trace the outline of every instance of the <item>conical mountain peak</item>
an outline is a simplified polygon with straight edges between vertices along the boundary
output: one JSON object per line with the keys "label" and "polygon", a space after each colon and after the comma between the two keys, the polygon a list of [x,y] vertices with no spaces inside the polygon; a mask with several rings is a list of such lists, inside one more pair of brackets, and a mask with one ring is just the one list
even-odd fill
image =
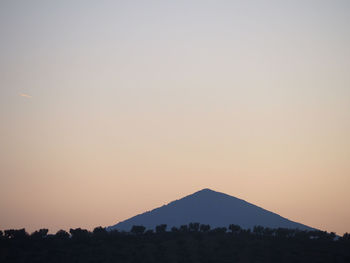
{"label": "conical mountain peak", "polygon": [[204,188],[204,189],[198,191],[192,194],[192,195],[203,194],[224,194],[219,192],[218,192],[208,188]]}
{"label": "conical mountain peak", "polygon": [[282,227],[287,228],[313,229],[309,227],[289,220],[274,213],[235,197],[206,188],[185,197],[153,210],[133,217],[108,228],[110,230],[116,229],[120,230],[129,231],[133,225],[143,225],[149,229],[154,229],[156,225],[166,224],[170,227],[178,227],[182,225],[186,225],[192,222],[197,222],[203,224],[208,224],[212,227],[226,227],[230,224],[234,224],[239,225],[243,228],[252,228],[257,225],[274,228]]}

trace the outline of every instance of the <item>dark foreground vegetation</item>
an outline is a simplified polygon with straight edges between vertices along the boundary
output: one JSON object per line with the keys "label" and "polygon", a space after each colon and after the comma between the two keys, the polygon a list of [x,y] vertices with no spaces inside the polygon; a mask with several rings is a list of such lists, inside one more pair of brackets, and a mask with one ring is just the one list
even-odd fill
{"label": "dark foreground vegetation", "polygon": [[130,262],[134,263],[149,262],[182,262],[186,263],[197,262],[217,263],[224,262],[276,262],[280,263],[287,262],[346,262],[350,262],[350,235],[345,233],[343,237],[338,237],[333,233],[318,231],[304,231],[285,229],[273,229],[256,226],[252,231],[243,229],[235,225],[230,225],[228,229],[222,228],[210,229],[210,225],[201,225],[197,223],[193,223],[166,231],[166,225],[158,225],[154,231],[147,230],[142,226],[134,226],[130,232],[107,231],[101,227],[97,227],[92,232],[82,229],[72,229],[68,232],[61,230],[53,235],[48,234],[48,229],[42,229],[29,235],[24,229],[0,231],[0,262],[119,262]]}

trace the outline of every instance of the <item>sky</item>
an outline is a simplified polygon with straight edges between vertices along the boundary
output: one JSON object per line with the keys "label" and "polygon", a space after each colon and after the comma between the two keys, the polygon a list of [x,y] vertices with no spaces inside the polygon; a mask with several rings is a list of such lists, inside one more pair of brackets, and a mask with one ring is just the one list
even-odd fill
{"label": "sky", "polygon": [[342,234],[350,229],[350,2],[345,0],[255,1],[187,1],[37,1],[2,0],[0,7],[0,229],[25,227],[28,232],[49,227],[50,232],[77,227],[92,229],[97,226],[108,226],[202,189],[208,188],[235,196],[291,219],[313,227]]}

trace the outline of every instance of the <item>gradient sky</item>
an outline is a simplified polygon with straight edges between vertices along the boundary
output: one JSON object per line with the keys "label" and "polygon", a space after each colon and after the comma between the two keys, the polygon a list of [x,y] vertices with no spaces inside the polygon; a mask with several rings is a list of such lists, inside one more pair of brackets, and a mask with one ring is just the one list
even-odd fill
{"label": "gradient sky", "polygon": [[46,226],[51,232],[78,227],[91,229],[96,226],[107,226],[206,187],[238,197],[288,218],[317,228],[342,234],[350,229],[350,1],[306,1],[246,1],[28,1],[2,0],[0,7],[0,229],[25,227],[29,232]]}

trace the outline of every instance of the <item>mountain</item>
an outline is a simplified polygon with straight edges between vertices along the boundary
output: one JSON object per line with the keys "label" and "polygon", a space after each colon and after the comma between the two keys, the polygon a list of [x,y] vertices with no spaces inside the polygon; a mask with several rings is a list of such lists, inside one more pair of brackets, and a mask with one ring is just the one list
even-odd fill
{"label": "mountain", "polygon": [[252,228],[257,225],[273,228],[283,227],[284,228],[291,228],[305,230],[312,230],[313,228],[307,226],[287,219],[279,215],[237,198],[226,194],[207,189],[203,189],[190,195],[153,210],[132,217],[113,226],[108,227],[107,230],[114,230],[129,231],[133,225],[142,225],[149,229],[154,229],[156,225],[167,224],[168,229],[174,226],[186,225],[191,222],[197,222],[203,224],[209,224],[212,228],[219,227],[227,227],[231,224],[239,225],[243,228]]}

